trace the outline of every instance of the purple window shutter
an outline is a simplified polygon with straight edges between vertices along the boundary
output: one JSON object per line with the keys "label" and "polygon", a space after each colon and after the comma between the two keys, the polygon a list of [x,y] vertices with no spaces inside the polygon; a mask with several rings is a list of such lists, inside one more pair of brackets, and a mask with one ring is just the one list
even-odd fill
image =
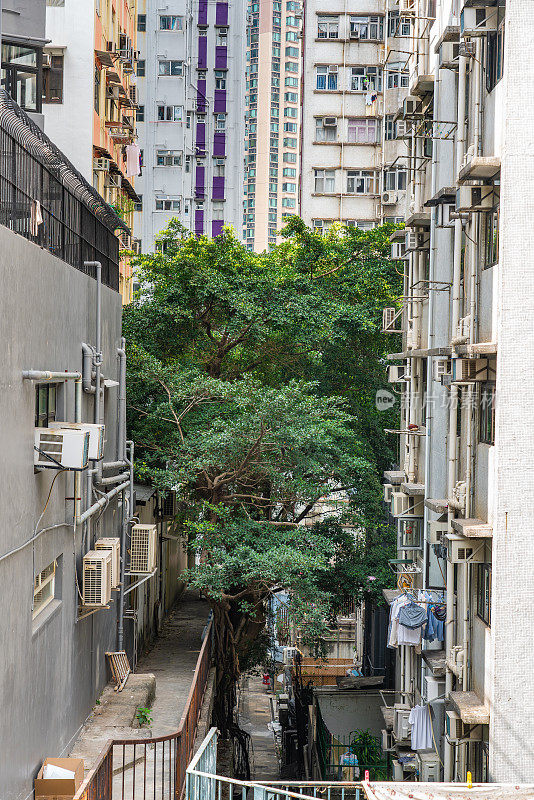
{"label": "purple window shutter", "polygon": [[226,113],[226,90],[215,90],[214,95],[214,113]]}
{"label": "purple window shutter", "polygon": [[196,128],[196,143],[197,153],[204,156],[206,149],[206,126],[204,122],[198,122]]}
{"label": "purple window shutter", "polygon": [[207,36],[199,36],[198,43],[198,68],[207,68]]}
{"label": "purple window shutter", "polygon": [[213,147],[213,156],[218,157],[225,157],[225,132],[216,131],[214,134]]}
{"label": "purple window shutter", "polygon": [[204,210],[195,210],[195,235],[202,235],[204,231]]}
{"label": "purple window shutter", "polygon": [[206,80],[198,80],[197,83],[197,111],[201,113],[206,111]]}
{"label": "purple window shutter", "polygon": [[208,17],[208,5],[207,0],[199,0],[198,21],[198,25],[207,25]]}
{"label": "purple window shutter", "polygon": [[227,69],[227,46],[216,46],[215,53],[215,69]]}
{"label": "purple window shutter", "polygon": [[202,166],[196,166],[195,185],[195,196],[198,198],[203,198],[205,194],[205,168]]}
{"label": "purple window shutter", "polygon": [[224,177],[213,177],[213,189],[212,196],[213,200],[219,200],[224,199]]}
{"label": "purple window shutter", "polygon": [[228,3],[224,2],[216,2],[216,20],[215,24],[218,26],[228,26]]}
{"label": "purple window shutter", "polygon": [[212,238],[215,238],[221,234],[223,230],[224,221],[222,220],[213,220],[212,223]]}

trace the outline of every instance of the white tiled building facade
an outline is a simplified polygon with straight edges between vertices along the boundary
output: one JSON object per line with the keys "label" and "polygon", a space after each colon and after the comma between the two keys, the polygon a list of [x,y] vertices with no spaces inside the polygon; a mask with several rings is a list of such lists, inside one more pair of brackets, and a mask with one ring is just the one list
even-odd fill
{"label": "white tiled building facade", "polygon": [[401,97],[406,94],[408,82],[408,51],[413,20],[395,7],[390,8],[381,0],[364,0],[356,8],[350,7],[342,0],[308,0],[305,7],[303,72],[303,106],[300,211],[305,222],[319,231],[325,231],[334,220],[369,228],[385,220],[396,221],[402,219],[405,208],[407,172],[406,149],[401,140],[402,132],[393,119]]}
{"label": "white tiled building facade", "polygon": [[[411,44],[409,96],[397,117],[407,127],[409,164],[406,232],[394,236],[397,255],[406,248],[403,311],[396,319],[385,313],[385,328],[399,331],[390,377],[402,392],[399,464],[384,476],[398,535],[398,557],[412,563],[397,565],[400,582],[442,593],[447,611],[444,642],[423,643],[422,655],[404,644],[397,651],[397,687],[407,705],[430,701],[439,756],[428,756],[435,774],[443,780],[465,781],[470,771],[474,781],[532,782],[534,778],[531,618],[534,595],[534,558],[530,540],[532,512],[532,384],[534,261],[527,231],[534,212],[532,131],[533,105],[532,8],[519,0],[464,2],[460,0],[415,0],[402,6],[412,15],[416,35]],[[396,754],[410,748],[397,723],[392,745]]]}

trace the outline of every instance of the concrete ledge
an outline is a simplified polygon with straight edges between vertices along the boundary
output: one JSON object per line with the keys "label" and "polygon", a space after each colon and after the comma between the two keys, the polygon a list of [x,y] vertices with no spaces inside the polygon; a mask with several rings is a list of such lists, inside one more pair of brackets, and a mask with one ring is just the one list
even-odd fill
{"label": "concrete ledge", "polygon": [[401,483],[401,490],[409,496],[420,496],[425,494],[425,488],[424,484],[410,483]]}
{"label": "concrete ledge", "polygon": [[404,471],[384,471],[384,478],[385,482],[395,485],[400,485],[405,479],[405,475]]}
{"label": "concrete ledge", "polygon": [[451,522],[453,530],[457,533],[467,538],[492,538],[492,526],[476,518],[471,518],[469,519],[453,519]]}
{"label": "concrete ledge", "polygon": [[459,714],[463,722],[470,725],[489,724],[490,720],[490,714],[487,708],[472,690],[467,692],[450,692],[450,699],[455,711]]}
{"label": "concrete ledge", "polygon": [[425,506],[430,510],[440,515],[447,513],[448,509],[448,503],[447,499],[430,499],[426,498],[425,501]]}

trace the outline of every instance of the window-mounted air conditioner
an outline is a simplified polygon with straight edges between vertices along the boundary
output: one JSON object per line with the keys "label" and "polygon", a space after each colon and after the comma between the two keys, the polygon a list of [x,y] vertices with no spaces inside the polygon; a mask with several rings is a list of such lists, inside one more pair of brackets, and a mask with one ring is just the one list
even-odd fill
{"label": "window-mounted air conditioner", "polygon": [[422,100],[418,97],[412,96],[407,96],[403,101],[403,117],[423,117],[424,113]]}
{"label": "window-mounted air conditioner", "polygon": [[111,596],[112,564],[112,554],[110,550],[91,550],[83,558],[83,577],[82,600],[83,606],[96,608],[105,606],[110,602]]}
{"label": "window-mounted air conditioner", "polygon": [[497,7],[464,7],[461,12],[460,17],[460,37],[473,37],[482,36],[490,32],[497,31],[498,11]]}
{"label": "window-mounted air conditioner", "polygon": [[453,533],[446,534],[447,550],[447,560],[451,563],[456,564],[479,563],[484,563],[486,559],[485,550],[485,543],[483,539],[469,539]]}
{"label": "window-mounted air conditioner", "polygon": [[471,315],[466,316],[461,318],[460,319],[457,326],[456,334],[456,338],[461,339],[465,339],[469,338],[470,334],[471,322]]}
{"label": "window-mounted air conditioner", "polygon": [[77,423],[57,422],[50,422],[49,428],[54,430],[63,429],[79,430],[89,433],[89,443],[88,458],[91,460],[101,460],[104,456],[105,426],[101,424],[83,423]]}
{"label": "window-mounted air conditioner", "polygon": [[482,212],[491,210],[496,203],[496,198],[492,186],[479,185],[477,186],[462,186],[457,189],[456,196],[456,212]]}
{"label": "window-mounted air conditioner", "polygon": [[439,203],[435,209],[435,223],[437,228],[451,228],[454,224],[454,217],[452,216],[456,211],[456,202],[451,202],[449,203]]}
{"label": "window-mounted air conditioner", "polygon": [[468,383],[480,381],[484,382],[488,380],[488,368],[486,359],[461,359],[457,358],[452,360],[451,379],[452,383]]}
{"label": "window-mounted air conditioner", "polygon": [[402,365],[392,365],[388,366],[388,383],[397,383],[404,382],[408,379],[406,365],[404,364]]}
{"label": "window-mounted air conditioner", "polygon": [[411,709],[407,706],[403,704],[395,704],[394,709],[394,725],[393,730],[396,742],[409,740],[411,737],[411,727],[408,721]]}
{"label": "window-mounted air conditioner", "polygon": [[398,318],[399,310],[393,307],[387,307],[383,309],[382,332],[400,332],[395,329],[395,323]]}
{"label": "window-mounted air conditioner", "polygon": [[436,677],[432,675],[426,675],[424,680],[423,697],[426,702],[430,703],[439,699],[442,699],[445,693],[445,679]]}
{"label": "window-mounted air conditioner", "polygon": [[391,497],[393,490],[393,485],[389,483],[387,483],[383,485],[383,494],[384,502],[388,504],[392,503],[391,502]]}
{"label": "window-mounted air conditioner", "polygon": [[439,756],[435,753],[417,753],[416,761],[417,765],[418,777],[420,782],[440,782],[440,765]]}
{"label": "window-mounted air conditioner", "polygon": [[109,189],[117,189],[121,188],[122,182],[122,176],[120,173],[116,173],[112,174],[110,173],[106,176],[104,186]]}
{"label": "window-mounted air conditioner", "polygon": [[381,735],[381,742],[382,750],[385,752],[392,750],[394,745],[393,740],[392,733],[382,728]]}
{"label": "window-mounted air conditioner", "polygon": [[174,492],[170,492],[162,499],[161,508],[163,517],[174,517],[176,513],[175,504],[175,496]]}
{"label": "window-mounted air conditioner", "polygon": [[64,469],[80,471],[87,467],[89,455],[89,432],[84,430],[68,428],[35,428],[34,439],[34,466],[39,468]]}
{"label": "window-mounted air conditioner", "polygon": [[450,710],[446,712],[445,727],[447,739],[451,742],[457,742],[462,738],[463,728],[463,724],[459,715],[455,712]]}
{"label": "window-mounted air conditioner", "polygon": [[402,139],[409,135],[409,131],[410,127],[409,123],[405,120],[398,120],[396,124],[396,139]]}
{"label": "window-mounted air conditioner", "polygon": [[438,58],[439,68],[444,69],[458,69],[459,63],[459,52],[460,46],[459,42],[447,41],[441,44],[439,48]]}
{"label": "window-mounted air conditioner", "polygon": [[96,171],[109,171],[111,163],[110,159],[103,157],[98,158],[93,158],[93,169]]}
{"label": "window-mounted air conditioner", "polygon": [[466,41],[461,41],[459,44],[459,56],[463,56],[469,58],[474,57],[476,52],[476,46],[474,42],[468,40]]}
{"label": "window-mounted air conditioner", "polygon": [[349,36],[350,36],[350,39],[355,40],[359,40],[360,38],[360,32],[359,28],[355,29],[351,28]]}
{"label": "window-mounted air conditioner", "polygon": [[397,193],[389,191],[384,191],[381,196],[381,201],[383,205],[395,205],[399,200]]}
{"label": "window-mounted air conditioner", "polygon": [[138,255],[141,253],[141,248],[142,246],[141,239],[135,238],[132,241],[132,249],[135,254]]}
{"label": "window-mounted air conditioner", "polygon": [[449,374],[450,370],[450,361],[446,358],[433,358],[433,380],[437,382],[442,383],[443,376]]}
{"label": "window-mounted air conditioner", "polygon": [[427,537],[429,544],[441,544],[442,537],[446,536],[449,532],[449,527],[447,522],[429,521],[427,531]]}
{"label": "window-mounted air conditioner", "polygon": [[415,0],[399,0],[398,4],[400,13],[415,13]]}
{"label": "window-mounted air conditioner", "polygon": [[339,68],[337,64],[330,64],[332,65],[328,65],[328,72],[332,74],[337,74]]}
{"label": "window-mounted air conditioner", "polygon": [[405,250],[410,251],[423,250],[429,247],[429,235],[424,233],[410,231],[406,231],[405,236]]}
{"label": "window-mounted air conditioner", "polygon": [[399,516],[407,512],[409,508],[409,497],[402,492],[394,491],[391,494],[391,504],[390,511],[393,516]]}
{"label": "window-mounted air conditioner", "polygon": [[129,571],[132,574],[148,574],[154,571],[156,567],[157,533],[157,529],[156,525],[150,524],[146,525],[138,524],[132,527],[129,554],[130,552]]}
{"label": "window-mounted air conditioner", "polygon": [[322,121],[323,123],[323,127],[337,127],[337,118],[335,117],[324,117]]}
{"label": "window-mounted air conditioner", "polygon": [[117,537],[103,537],[96,540],[95,545],[95,550],[100,551],[102,550],[111,552],[111,588],[114,589],[118,587],[120,582],[120,566],[121,562],[120,555],[120,539]]}

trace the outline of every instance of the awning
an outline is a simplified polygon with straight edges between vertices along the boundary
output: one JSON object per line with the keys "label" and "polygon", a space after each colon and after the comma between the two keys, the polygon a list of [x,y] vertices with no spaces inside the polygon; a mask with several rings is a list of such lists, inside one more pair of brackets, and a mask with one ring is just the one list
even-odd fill
{"label": "awning", "polygon": [[114,62],[109,52],[99,50],[95,50],[95,54],[101,63],[105,67],[112,67]]}
{"label": "awning", "polygon": [[367,799],[372,800],[431,800],[501,800],[505,799],[516,800],[532,800],[534,796],[534,785],[521,785],[486,783],[482,784],[473,784],[471,788],[464,784],[454,783],[374,782],[368,783],[364,781],[362,785]]}
{"label": "awning", "polygon": [[137,483],[134,483],[134,490],[136,495],[136,499],[138,503],[142,503],[144,504],[149,501],[154,494],[156,490],[153,486],[145,485]]}

